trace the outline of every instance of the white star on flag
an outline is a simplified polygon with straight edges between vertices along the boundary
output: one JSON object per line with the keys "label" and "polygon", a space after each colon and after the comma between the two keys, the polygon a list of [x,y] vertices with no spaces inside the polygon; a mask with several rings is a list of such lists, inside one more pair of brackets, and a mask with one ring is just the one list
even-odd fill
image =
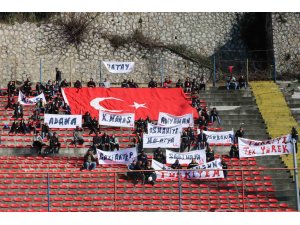
{"label": "white star on flag", "polygon": [[144,105],[147,103],[141,104],[140,104],[136,102],[134,102],[134,105],[129,105],[131,106],[137,108],[135,109],[142,108],[148,108]]}

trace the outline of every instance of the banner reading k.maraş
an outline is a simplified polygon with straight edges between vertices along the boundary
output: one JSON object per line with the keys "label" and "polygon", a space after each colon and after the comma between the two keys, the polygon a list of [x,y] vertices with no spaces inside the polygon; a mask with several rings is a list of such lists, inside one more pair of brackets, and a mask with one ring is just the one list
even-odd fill
{"label": "banner reading k.mara\u015f", "polygon": [[135,115],[134,113],[115,113],[103,111],[100,110],[99,115],[99,124],[102,125],[118,127],[134,127]]}
{"label": "banner reading k.mara\u015f", "polygon": [[76,128],[76,126],[82,127],[82,115],[69,115],[51,114],[44,114],[44,123],[48,123],[49,127],[52,128]]}
{"label": "banner reading k.mara\u015f", "polygon": [[233,130],[229,131],[217,132],[207,131],[203,131],[207,136],[207,142],[210,144],[229,144],[233,143],[234,139],[234,134]]}
{"label": "banner reading k.mara\u015f", "polygon": [[110,61],[112,62],[104,61],[103,62],[104,64],[107,69],[110,73],[130,73],[134,68],[134,62],[118,62]]}
{"label": "banner reading k.mara\u015f", "polygon": [[136,148],[129,148],[125,149],[115,150],[112,152],[103,151],[98,149],[97,148],[97,153],[99,164],[122,164],[127,165],[131,163],[132,163],[133,160],[136,160],[137,154]]}
{"label": "banner reading k.mara\u015f", "polygon": [[181,139],[180,134],[170,135],[153,135],[143,134],[143,148],[155,148],[159,147],[164,148],[180,148],[180,143]]}
{"label": "banner reading k.mara\u015f", "polygon": [[213,161],[191,168],[193,169],[187,170],[180,170],[178,173],[178,170],[172,170],[171,168],[152,159],[152,166],[156,171],[157,179],[162,180],[168,180],[177,179],[179,175],[180,177],[181,175],[181,179],[185,180],[196,179],[209,179],[220,178],[224,178],[224,174],[222,168],[221,159],[217,159]]}
{"label": "banner reading k.mara\u015f", "polygon": [[195,159],[198,164],[202,164],[206,163],[206,156],[205,149],[201,149],[203,150],[196,150],[189,152],[184,152],[180,153],[171,151],[170,150],[166,150],[166,161],[168,164],[172,164],[178,159],[180,164],[189,164],[193,158],[194,159]]}
{"label": "banner reading k.mara\u015f", "polygon": [[19,90],[18,101],[21,105],[34,105],[39,101],[40,101],[41,98],[43,102],[45,105],[46,101],[44,94],[42,92],[40,95],[30,98],[27,97],[20,91]]}
{"label": "banner reading k.mara\u015f", "polygon": [[183,128],[192,127],[194,126],[193,114],[187,114],[180,116],[175,116],[167,113],[161,112],[159,112],[158,125],[167,126],[183,125],[182,126]]}
{"label": "banner reading k.mara\u015f", "polygon": [[239,158],[252,157],[270,155],[276,155],[289,154],[293,153],[293,145],[291,142],[291,136],[289,135],[285,135],[280,137],[268,140],[261,141],[242,138],[238,138],[239,154]]}
{"label": "banner reading k.mara\u015f", "polygon": [[177,134],[181,135],[182,131],[182,127],[183,126],[179,125],[168,127],[159,125],[155,125],[150,123],[148,123],[148,135],[173,135]]}

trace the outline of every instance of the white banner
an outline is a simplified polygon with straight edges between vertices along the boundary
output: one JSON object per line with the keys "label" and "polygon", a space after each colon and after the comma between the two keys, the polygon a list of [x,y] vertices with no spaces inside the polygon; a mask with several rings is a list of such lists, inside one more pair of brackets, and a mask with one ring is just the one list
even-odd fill
{"label": "white banner", "polygon": [[181,179],[185,180],[194,179],[209,179],[220,178],[224,178],[224,174],[222,168],[221,159],[217,159],[208,163],[198,166],[194,167],[190,170],[180,170],[179,174],[177,170],[173,170],[169,167],[156,161],[156,160],[152,159],[152,166],[156,171],[157,179],[164,180],[164,179],[168,180],[177,179],[180,174],[181,178]]}
{"label": "white banner", "polygon": [[181,135],[182,133],[182,126],[180,125],[169,127],[162,126],[160,125],[156,125],[149,123],[148,124],[148,135],[173,135],[177,134]]}
{"label": "white banner", "polygon": [[159,147],[164,148],[180,148],[180,144],[181,138],[180,134],[172,135],[153,135],[143,134],[143,148],[155,148]]}
{"label": "white banner", "polygon": [[120,149],[119,151],[117,150],[111,151],[113,152],[104,151],[97,149],[97,153],[99,164],[122,164],[129,165],[131,162],[137,158],[137,152],[135,146],[134,148]]}
{"label": "white banner", "polygon": [[162,112],[159,112],[158,125],[167,126],[183,125],[182,126],[183,128],[192,127],[194,126],[193,114],[187,114],[180,116],[176,116]]}
{"label": "white banner", "polygon": [[234,132],[233,130],[231,131],[216,132],[208,131],[203,131],[207,136],[207,142],[210,144],[230,144],[234,142]]}
{"label": "white banner", "polygon": [[35,105],[41,98],[43,101],[43,103],[46,103],[46,99],[45,98],[44,93],[41,93],[40,95],[30,98],[26,97],[20,90],[19,92],[18,99],[18,103],[19,101],[21,105]]}
{"label": "white banner", "polygon": [[130,73],[134,68],[134,62],[113,62],[103,61],[104,64],[107,69],[110,73]]}
{"label": "white banner", "polygon": [[178,159],[180,164],[189,164],[193,158],[195,159],[198,164],[202,164],[206,163],[206,154],[205,149],[200,149],[202,150],[196,150],[189,152],[185,152],[181,153],[175,152],[168,150],[166,150],[166,161],[168,164],[172,164]]}
{"label": "white banner", "polygon": [[276,155],[289,154],[293,153],[293,145],[291,142],[291,136],[289,135],[285,135],[280,137],[268,140],[260,141],[241,138],[238,139],[239,153],[239,158],[252,157],[270,155]]}
{"label": "white banner", "polygon": [[121,113],[116,113],[108,112],[100,110],[99,117],[99,124],[102,125],[118,127],[134,127],[135,118],[135,114],[133,113],[125,113],[119,114]]}
{"label": "white banner", "polygon": [[51,114],[44,114],[44,123],[48,123],[49,127],[52,128],[76,128],[76,126],[82,127],[82,115],[69,115]]}

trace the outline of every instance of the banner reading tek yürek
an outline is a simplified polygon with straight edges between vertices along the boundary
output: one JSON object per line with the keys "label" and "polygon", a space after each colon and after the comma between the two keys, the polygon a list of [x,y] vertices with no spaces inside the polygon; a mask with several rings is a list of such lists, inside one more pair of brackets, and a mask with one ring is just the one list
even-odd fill
{"label": "banner reading tek y\u00fcrek", "polygon": [[207,136],[207,142],[210,144],[229,144],[233,143],[234,139],[234,134],[233,130],[229,131],[217,132],[207,131],[203,131]]}
{"label": "banner reading tek y\u00fcrek", "polygon": [[134,66],[134,62],[107,62],[103,61],[104,64],[107,69],[110,73],[129,73],[133,70]]}
{"label": "banner reading tek y\u00fcrek", "polygon": [[99,164],[123,164],[127,165],[131,163],[132,163],[132,161],[136,159],[137,155],[137,153],[136,148],[128,148],[126,149],[115,150],[112,152],[103,151],[98,149],[97,148],[97,153]]}
{"label": "banner reading tek y\u00fcrek", "polygon": [[82,115],[69,115],[51,114],[44,114],[44,123],[48,123],[50,129],[51,128],[76,128],[76,126],[82,127]]}
{"label": "banner reading tek y\u00fcrek", "polygon": [[289,135],[285,135],[280,137],[268,140],[261,141],[253,140],[242,138],[238,138],[239,153],[239,157],[241,158],[250,157],[262,156],[267,155],[276,155],[289,154],[293,153],[293,145],[290,140],[291,140],[291,136]]}
{"label": "banner reading tek y\u00fcrek", "polygon": [[179,148],[180,146],[181,137],[180,134],[172,135],[153,135],[143,134],[143,148],[155,148],[159,147],[164,148]]}
{"label": "banner reading tek y\u00fcrek", "polygon": [[135,115],[134,113],[116,113],[108,112],[100,110],[99,117],[99,124],[102,125],[118,127],[134,127]]}
{"label": "banner reading tek y\u00fcrek", "polygon": [[160,125],[156,125],[149,123],[148,124],[148,135],[173,135],[177,134],[181,135],[182,131],[182,126],[180,125],[169,127],[162,126]]}
{"label": "banner reading tek y\u00fcrek", "polygon": [[159,112],[158,125],[167,126],[183,125],[182,126],[183,128],[192,127],[194,126],[193,114],[187,114],[180,116],[175,116],[167,113],[161,112]]}
{"label": "banner reading tek y\u00fcrek", "polygon": [[178,159],[180,164],[189,164],[193,158],[195,159],[198,164],[202,164],[206,163],[206,156],[205,149],[201,149],[203,150],[196,150],[189,152],[184,152],[180,153],[171,151],[170,150],[166,150],[166,162],[169,164],[173,164]]}

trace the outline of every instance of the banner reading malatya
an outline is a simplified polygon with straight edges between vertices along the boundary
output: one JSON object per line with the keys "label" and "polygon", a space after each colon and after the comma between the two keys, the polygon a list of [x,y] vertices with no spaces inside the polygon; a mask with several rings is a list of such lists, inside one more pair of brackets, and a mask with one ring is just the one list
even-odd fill
{"label": "banner reading malatya", "polygon": [[200,149],[202,150],[196,150],[189,152],[184,152],[180,153],[168,150],[166,150],[166,161],[168,164],[172,164],[175,163],[176,159],[178,159],[180,164],[189,164],[193,158],[195,159],[198,164],[202,164],[206,163],[206,154],[205,149]]}
{"label": "banner reading malatya", "polygon": [[69,115],[51,114],[44,114],[44,123],[48,123],[50,129],[51,128],[76,128],[76,126],[82,127],[82,115]]}
{"label": "banner reading malatya", "polygon": [[268,140],[261,141],[242,138],[238,138],[239,154],[239,158],[252,157],[270,155],[276,155],[289,154],[293,153],[293,145],[290,140],[291,140],[291,136],[289,135],[285,135],[280,137]]}
{"label": "banner reading malatya", "polygon": [[135,118],[135,114],[133,113],[118,113],[108,112],[100,110],[99,115],[99,124],[102,125],[118,127],[134,127]]}
{"label": "banner reading malatya", "polygon": [[197,166],[189,170],[180,170],[179,172],[175,170],[172,170],[171,168],[152,159],[152,166],[156,171],[157,179],[163,180],[166,179],[168,180],[177,179],[180,174],[182,180],[183,179],[187,179],[185,180],[196,179],[209,179],[220,178],[224,178],[224,174],[222,168],[221,159],[217,159],[208,163]]}
{"label": "banner reading malatya", "polygon": [[193,115],[192,113],[183,115],[181,116],[177,116],[162,112],[159,112],[158,125],[167,126],[183,125],[182,126],[183,128],[192,127],[194,126],[194,122]]}
{"label": "banner reading malatya", "polygon": [[159,125],[155,125],[150,123],[148,123],[148,135],[174,135],[178,134],[181,135],[182,131],[182,126],[180,125],[178,125],[170,127],[163,126]]}
{"label": "banner reading malatya", "polygon": [[180,144],[181,138],[180,134],[170,135],[153,135],[143,134],[143,148],[155,148],[159,147],[164,148],[180,148]]}
{"label": "banner reading malatya", "polygon": [[30,98],[26,97],[20,90],[19,92],[18,99],[18,103],[19,101],[21,105],[35,105],[41,98],[44,104],[45,102],[46,104],[46,100],[44,94],[45,93],[41,93],[40,95]]}
{"label": "banner reading malatya", "polygon": [[107,69],[110,73],[130,73],[134,68],[134,62],[111,62],[103,61],[104,64]]}
{"label": "banner reading malatya", "polygon": [[203,131],[207,136],[207,142],[210,144],[230,144],[234,142],[234,134],[233,130],[229,131],[216,132],[208,131]]}
{"label": "banner reading malatya", "polygon": [[131,163],[132,163],[132,161],[136,159],[137,155],[137,152],[135,147],[133,148],[129,148],[125,149],[115,150],[112,152],[104,151],[97,149],[97,153],[99,164],[122,164],[127,165]]}

